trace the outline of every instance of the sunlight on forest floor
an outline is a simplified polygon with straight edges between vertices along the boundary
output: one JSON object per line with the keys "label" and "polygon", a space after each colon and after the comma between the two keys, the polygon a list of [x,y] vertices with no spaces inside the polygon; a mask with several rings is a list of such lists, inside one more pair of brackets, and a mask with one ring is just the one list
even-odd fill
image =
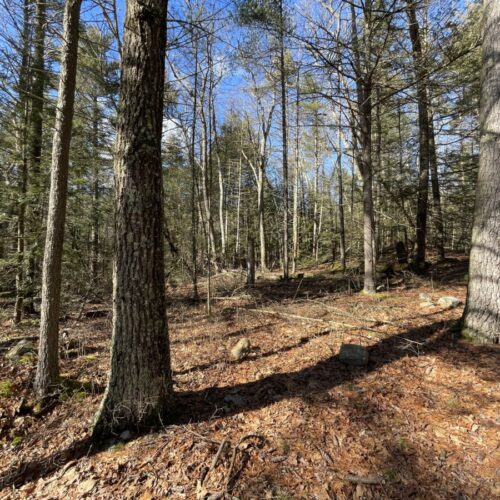
{"label": "sunlight on forest floor", "polygon": [[[169,287],[169,324],[177,405],[172,425],[146,435],[117,438],[103,452],[88,446],[88,429],[105,388],[109,359],[110,318],[108,305],[87,304],[82,322],[69,318],[62,327],[70,328],[71,344],[60,361],[65,386],[63,402],[38,416],[23,414],[22,407],[31,398],[28,388],[34,376],[35,360],[27,355],[14,363],[1,356],[0,416],[1,420],[0,484],[5,487],[0,497],[61,497],[70,490],[81,496],[109,496],[120,490],[120,497],[157,498],[195,498],[226,491],[239,498],[407,498],[411,496],[435,498],[492,498],[500,496],[498,435],[499,427],[499,356],[497,347],[478,346],[455,338],[456,325],[463,308],[420,307],[419,293],[429,293],[434,301],[445,295],[465,300],[464,261],[458,259],[434,269],[433,278],[394,279],[386,292],[371,297],[347,292],[348,283],[340,273],[332,274],[327,265],[304,270],[304,277],[285,284],[275,278],[259,279],[255,288],[246,291],[236,279],[217,284],[212,317],[207,317],[203,304],[192,305],[188,299],[189,289]],[[342,342],[368,346],[371,358],[366,368],[348,368],[336,358]],[[37,335],[36,325],[27,323],[17,329],[5,319],[0,330],[2,353],[14,342],[10,339]],[[245,337],[251,341],[251,352],[241,361],[230,360],[229,352],[236,342]]]}

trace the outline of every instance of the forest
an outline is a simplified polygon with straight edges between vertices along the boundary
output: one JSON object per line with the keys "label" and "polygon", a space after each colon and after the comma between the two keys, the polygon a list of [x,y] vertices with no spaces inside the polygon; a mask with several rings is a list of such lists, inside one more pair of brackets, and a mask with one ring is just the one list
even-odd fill
{"label": "forest", "polygon": [[111,498],[224,500],[265,499],[494,499],[500,494],[500,0],[0,0],[0,498]]}

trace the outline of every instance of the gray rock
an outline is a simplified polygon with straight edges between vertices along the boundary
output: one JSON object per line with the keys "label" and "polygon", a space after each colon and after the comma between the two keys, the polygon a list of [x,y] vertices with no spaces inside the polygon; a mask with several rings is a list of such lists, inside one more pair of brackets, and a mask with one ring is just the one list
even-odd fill
{"label": "gray rock", "polygon": [[368,350],[364,347],[359,345],[353,344],[342,344],[340,348],[339,355],[339,360],[347,365],[362,366],[367,365],[369,356]]}
{"label": "gray rock", "polygon": [[420,293],[419,296],[420,301],[423,303],[431,303],[433,302],[431,297],[429,294],[425,293]]}
{"label": "gray rock", "polygon": [[438,305],[449,308],[455,308],[463,304],[463,302],[459,299],[455,297],[449,296],[443,296],[445,297],[441,297],[438,301]]}
{"label": "gray rock", "polygon": [[235,360],[239,360],[243,358],[250,350],[250,343],[249,339],[245,338],[242,338],[235,344],[231,350],[231,357]]}
{"label": "gray rock", "polygon": [[6,353],[6,357],[10,359],[16,359],[26,354],[36,354],[36,349],[33,343],[28,340],[21,340]]}

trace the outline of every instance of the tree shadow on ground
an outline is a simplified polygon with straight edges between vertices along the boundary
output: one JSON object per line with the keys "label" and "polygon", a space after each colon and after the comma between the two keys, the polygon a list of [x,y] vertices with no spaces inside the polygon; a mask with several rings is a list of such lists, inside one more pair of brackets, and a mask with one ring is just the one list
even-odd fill
{"label": "tree shadow on ground", "polygon": [[[449,330],[456,322],[448,320],[434,322],[433,324],[407,330],[386,338],[369,348],[371,358],[366,368],[349,368],[340,362],[337,355],[332,356],[313,365],[295,372],[273,374],[260,380],[221,387],[212,387],[205,390],[180,392],[176,394],[176,403],[175,416],[170,423],[178,425],[212,420],[262,408],[278,401],[297,397],[306,399],[315,394],[320,394],[342,384],[354,382],[361,379],[368,373],[378,371],[386,365],[405,357],[418,356],[416,352],[408,351],[401,346],[401,337],[420,344],[422,350],[436,352],[457,344]],[[52,474],[63,468],[67,463],[95,453],[100,450],[87,438],[76,442],[66,449],[57,451],[43,458],[22,463],[0,474],[0,489],[24,484]],[[496,370],[493,366],[492,373]]]}
{"label": "tree shadow on ground", "polygon": [[[413,357],[419,355],[401,347],[402,337],[411,342],[419,342],[422,348],[436,350],[453,341],[450,337],[449,330],[456,321],[446,320],[417,328],[409,329],[396,335],[390,336],[369,347],[370,359],[368,367],[356,368],[348,367],[339,361],[338,355],[334,355],[311,366],[295,372],[273,374],[260,380],[223,387],[213,387],[199,391],[177,393],[178,423],[201,422],[213,418],[215,412],[226,416],[257,409],[284,399],[309,396],[313,392],[323,392],[341,384],[354,382],[370,372],[379,370],[385,365],[407,356]],[[238,403],[228,406],[227,395],[237,395]],[[444,331],[446,335],[430,340],[436,331]]]}

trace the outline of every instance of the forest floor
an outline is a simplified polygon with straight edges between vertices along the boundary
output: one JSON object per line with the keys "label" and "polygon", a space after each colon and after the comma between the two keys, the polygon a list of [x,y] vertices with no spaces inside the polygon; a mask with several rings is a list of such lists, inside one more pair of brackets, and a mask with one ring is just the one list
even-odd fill
{"label": "forest floor", "polygon": [[[70,328],[71,348],[61,358],[63,401],[45,411],[26,411],[36,360],[28,355],[13,363],[3,355],[19,338],[37,336],[37,326],[28,322],[16,328],[5,318],[0,328],[0,498],[172,498],[309,499],[356,498],[432,498],[491,499],[500,497],[500,352],[496,346],[484,346],[457,339],[457,323],[463,307],[449,309],[439,306],[421,307],[419,293],[428,293],[435,302],[444,295],[465,299],[467,262],[457,255],[453,260],[432,267],[426,279],[406,274],[390,278],[388,291],[372,296],[350,293],[347,279],[327,264],[302,271],[306,275],[285,285],[274,275],[265,275],[250,292],[241,287],[244,277],[234,272],[218,276],[212,316],[208,318],[203,304],[193,305],[188,299],[189,289],[169,287],[169,323],[176,402],[172,422],[150,433],[122,435],[98,448],[89,443],[88,432],[108,377],[111,322],[108,305],[85,304],[81,321],[69,317],[60,328]],[[338,360],[341,343],[357,343],[369,348],[370,360],[366,367],[350,368]],[[243,337],[250,339],[252,351],[241,361],[230,360],[229,351]]]}

